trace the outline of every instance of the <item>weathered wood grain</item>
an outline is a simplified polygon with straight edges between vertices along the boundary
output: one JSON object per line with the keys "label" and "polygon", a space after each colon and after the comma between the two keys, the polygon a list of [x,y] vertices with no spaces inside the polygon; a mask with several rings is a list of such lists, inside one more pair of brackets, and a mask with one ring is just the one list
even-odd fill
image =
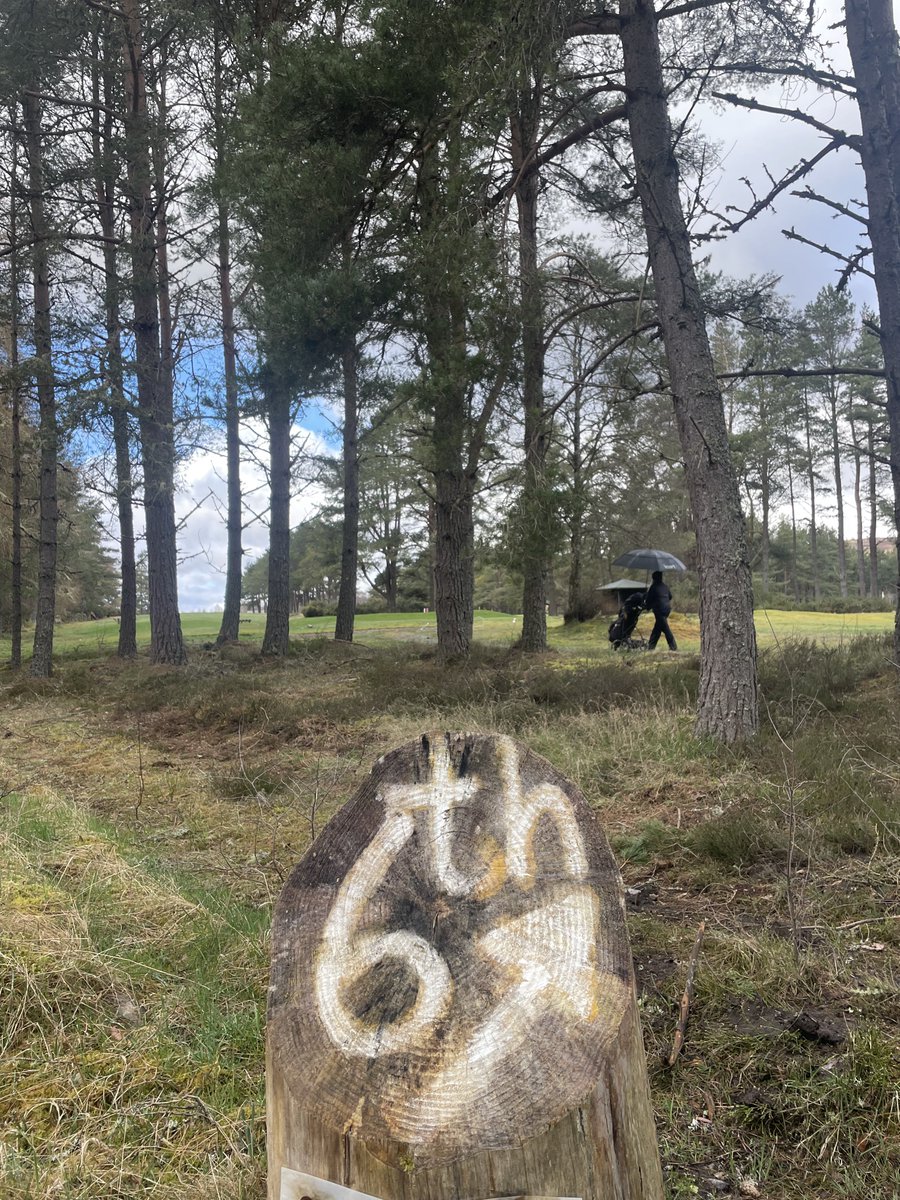
{"label": "weathered wood grain", "polygon": [[504,737],[438,734],[384,756],[351,802],[332,820],[286,884],[275,913],[267,1043],[270,1200],[279,1200],[282,1167],[388,1200],[535,1195],[658,1200],[662,1191],[618,873],[601,828],[580,793],[545,761]]}

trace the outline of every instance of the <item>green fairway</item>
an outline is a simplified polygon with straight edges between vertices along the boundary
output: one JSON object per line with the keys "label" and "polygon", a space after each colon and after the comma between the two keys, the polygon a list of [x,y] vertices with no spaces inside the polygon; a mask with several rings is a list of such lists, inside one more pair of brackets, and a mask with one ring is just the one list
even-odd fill
{"label": "green fairway", "polygon": [[[788,639],[804,638],[835,646],[861,635],[888,633],[894,625],[892,612],[842,614],[765,609],[756,611],[756,626],[760,646],[772,645]],[[435,613],[409,612],[399,613],[360,614],[355,621],[355,640],[361,644],[380,645],[393,641],[436,645]],[[62,655],[87,656],[111,654],[117,649],[118,625],[115,617],[91,621],[60,624],[55,631],[55,651]],[[606,634],[610,618],[601,616],[580,626],[565,627],[560,617],[548,617],[549,638],[552,649],[584,658],[611,653]],[[496,645],[513,644],[521,632],[521,617],[487,610],[475,611],[474,641]],[[187,643],[201,646],[216,639],[221,619],[220,613],[184,613],[181,618]],[[334,636],[334,616],[310,618],[298,616],[291,619],[291,637],[300,640]],[[670,621],[681,650],[697,651],[700,643],[698,618],[675,613]],[[245,614],[241,619],[240,641],[249,645],[260,644],[265,626],[265,614]],[[149,617],[138,618],[137,635],[139,647],[147,648],[150,638]],[[648,636],[653,623],[649,614],[642,616],[637,633]],[[31,629],[26,629],[23,641],[25,656],[30,655]],[[0,656],[9,655],[9,638],[0,638]]]}
{"label": "green fairway", "polygon": [[788,611],[767,609],[756,611],[755,617],[758,635],[762,644],[789,638],[808,638],[831,644],[838,644],[859,636],[887,633],[893,628],[894,616],[893,612],[835,613]]}
{"label": "green fairway", "polygon": [[[361,614],[356,617],[355,632],[357,640],[364,643],[381,643],[387,640],[436,642],[435,613],[396,613]],[[116,652],[118,625],[116,617],[61,624],[55,630],[54,649],[59,654],[91,655]],[[515,641],[521,625],[521,617],[479,609],[475,614],[475,640],[495,642]],[[182,613],[181,620],[185,639],[190,644],[199,645],[215,641],[221,622],[221,613]],[[291,637],[298,639],[334,636],[335,616],[309,618],[295,615],[290,622]],[[240,641],[249,645],[261,643],[265,627],[266,614],[245,614],[241,616]],[[139,648],[146,648],[150,641],[149,616],[140,616],[137,622],[137,639]],[[27,627],[23,635],[23,653],[30,657],[32,628]],[[9,637],[0,638],[0,653],[8,653]],[[550,618],[552,624],[561,625],[561,619]]]}

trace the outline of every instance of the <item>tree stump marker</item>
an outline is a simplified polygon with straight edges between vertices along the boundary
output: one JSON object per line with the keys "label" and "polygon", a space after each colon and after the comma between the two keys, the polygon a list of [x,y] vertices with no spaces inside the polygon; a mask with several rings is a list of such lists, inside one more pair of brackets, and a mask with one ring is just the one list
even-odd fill
{"label": "tree stump marker", "polygon": [[433,734],[384,756],[351,801],[331,820],[285,884],[274,917],[267,1037],[268,1200],[352,1200],[352,1193],[384,1200],[486,1200],[491,1197],[579,1197],[583,1200],[662,1200],[662,1183],[618,872],[601,827],[579,791],[545,761],[504,736]]}

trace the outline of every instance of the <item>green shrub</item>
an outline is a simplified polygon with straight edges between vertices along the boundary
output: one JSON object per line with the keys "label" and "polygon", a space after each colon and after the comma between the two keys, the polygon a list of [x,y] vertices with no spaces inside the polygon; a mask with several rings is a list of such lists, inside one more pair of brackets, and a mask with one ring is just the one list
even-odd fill
{"label": "green shrub", "polygon": [[752,809],[734,806],[723,814],[695,827],[689,832],[686,842],[690,849],[715,861],[735,866],[746,865],[785,851],[787,847],[787,838],[766,815]]}
{"label": "green shrub", "polygon": [[838,709],[853,688],[865,679],[875,677],[888,667],[892,656],[891,635],[879,635],[868,637],[856,637],[843,644],[826,646],[812,639],[788,639],[762,651],[759,657],[759,679],[763,698],[770,705],[808,709],[810,701],[826,709]]}

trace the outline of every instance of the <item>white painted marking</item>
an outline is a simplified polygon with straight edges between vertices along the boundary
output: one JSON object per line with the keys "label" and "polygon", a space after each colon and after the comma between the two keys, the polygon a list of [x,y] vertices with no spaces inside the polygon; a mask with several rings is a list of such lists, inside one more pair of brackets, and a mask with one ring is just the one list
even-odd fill
{"label": "white painted marking", "polygon": [[[407,931],[355,934],[367,904],[414,830],[412,815],[392,809],[364,852],[345,877],[324,928],[315,974],[315,990],[319,1014],[332,1041],[344,1054],[370,1058],[394,1052],[409,1045],[433,1026],[450,1003],[453,987],[447,964],[425,938]],[[414,1005],[396,1021],[376,1028],[359,1020],[343,1003],[341,989],[386,957],[400,959],[418,976],[419,986]]]}
{"label": "white painted marking", "polygon": [[435,875],[442,889],[451,896],[468,895],[478,883],[458,870],[453,860],[454,827],[453,810],[468,804],[477,792],[480,782],[477,776],[469,775],[461,777],[454,770],[447,745],[443,740],[431,747],[429,756],[430,778],[424,783],[393,786],[385,789],[384,798],[388,807],[409,813],[424,810],[428,815],[430,839],[429,846]]}
{"label": "white painted marking", "polygon": [[597,1016],[596,930],[600,902],[589,887],[577,887],[564,897],[535,908],[484,934],[477,943],[479,950],[507,972],[519,977],[476,1031],[462,1050],[434,1077],[414,1105],[407,1127],[397,1131],[422,1142],[439,1129],[434,1125],[434,1113],[441,1114],[442,1127],[455,1096],[469,1109],[494,1091],[493,1077],[509,1057],[517,1052],[530,1035],[536,1021],[552,1006],[587,1023]]}
{"label": "white painted marking", "polygon": [[[315,995],[320,1016],[331,1040],[345,1055],[372,1058],[401,1051],[424,1041],[449,1007],[455,987],[446,962],[426,939],[408,930],[358,932],[368,905],[416,828],[415,813],[426,813],[430,838],[425,848],[438,884],[451,897],[471,896],[481,881],[469,878],[454,862],[454,810],[471,802],[480,784],[478,776],[457,776],[446,743],[439,740],[431,750],[429,779],[421,784],[391,786],[384,790],[385,820],[343,881],[325,924],[315,972]],[[595,939],[599,905],[593,891],[583,887],[488,932],[477,943],[482,953],[518,979],[462,1051],[437,1075],[425,1095],[464,1085],[472,1065],[489,1074],[526,1039],[542,1010],[553,1003],[584,1021],[592,1020],[596,1010]],[[498,767],[503,787],[503,818],[507,876],[525,890],[533,886],[536,872],[533,843],[539,822],[546,813],[556,826],[567,870],[574,881],[584,878],[590,867],[569,798],[558,788],[546,782],[523,794],[517,748],[510,738],[498,739]],[[384,959],[399,959],[417,976],[418,985],[415,1003],[395,1021],[376,1027],[357,1018],[341,999],[345,988]]]}
{"label": "white painted marking", "polygon": [[543,815],[549,815],[555,823],[568,869],[574,879],[584,879],[589,868],[581,834],[569,799],[561,789],[549,783],[539,784],[526,795],[522,789],[517,746],[510,738],[497,738],[500,773],[504,783],[506,811],[506,857],[509,876],[527,888],[533,884],[535,873],[533,842],[538,823]]}

